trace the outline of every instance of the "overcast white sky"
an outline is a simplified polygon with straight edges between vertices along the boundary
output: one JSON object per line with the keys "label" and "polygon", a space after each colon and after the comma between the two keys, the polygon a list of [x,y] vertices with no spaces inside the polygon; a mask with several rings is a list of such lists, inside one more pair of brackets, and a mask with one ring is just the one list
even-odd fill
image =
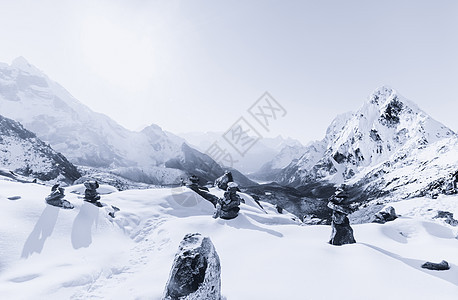
{"label": "overcast white sky", "polygon": [[287,115],[272,126],[271,135],[280,134],[297,138],[304,142],[323,137],[327,127],[336,114],[358,109],[376,87],[387,84],[397,89],[401,94],[415,102],[428,113],[452,129],[458,131],[458,104],[456,90],[458,86],[458,1],[421,1],[417,0],[359,1],[214,1],[156,1],[136,0],[124,1],[0,0],[0,61],[10,63],[16,56],[22,56],[65,87],[78,99],[96,111],[104,113],[132,130],[154,122],[170,132],[207,131],[224,131],[241,116],[248,116],[246,111],[264,91],[269,91],[287,111]]}

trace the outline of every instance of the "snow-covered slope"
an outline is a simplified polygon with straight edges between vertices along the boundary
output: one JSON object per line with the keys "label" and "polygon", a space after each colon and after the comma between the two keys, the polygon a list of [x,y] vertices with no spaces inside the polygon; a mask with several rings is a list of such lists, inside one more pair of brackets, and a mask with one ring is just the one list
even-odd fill
{"label": "snow-covered slope", "polygon": [[[61,86],[49,78],[39,70],[21,57],[14,60],[11,65],[0,64],[0,111],[6,116],[22,123],[24,127],[36,133],[38,137],[50,144],[53,148],[65,155],[70,161],[78,165],[112,169],[119,175],[135,180],[140,179],[147,183],[162,184],[178,183],[180,178],[194,171],[197,166],[191,166],[188,162],[187,169],[169,169],[164,166],[168,161],[184,156],[182,147],[184,140],[170,133],[164,131],[158,126],[153,124],[139,132],[133,132],[121,126],[107,116],[92,111],[72,96]],[[211,179],[218,177],[221,173]]]}
{"label": "snow-covered slope", "polygon": [[25,129],[20,123],[4,117],[0,115],[0,167],[10,170],[25,176],[30,176],[45,181],[55,180],[71,183],[80,177],[78,170],[61,154],[56,152],[48,145],[42,141],[33,133]]}
{"label": "snow-covered slope", "polygon": [[[284,183],[296,186],[303,185],[311,182],[324,180],[337,183],[346,182],[359,185],[371,184],[373,190],[384,191],[394,191],[396,186],[404,186],[415,182],[415,191],[423,188],[430,182],[439,178],[448,176],[452,170],[458,171],[458,156],[454,155],[458,149],[456,148],[458,136],[450,129],[433,119],[414,104],[403,97],[393,89],[385,86],[376,90],[358,111],[338,116],[329,127],[324,139],[311,145],[313,151],[308,151],[297,161],[285,168],[277,179]],[[440,163],[440,167],[433,167]],[[447,156],[446,162],[443,155]]]}
{"label": "snow-covered slope", "polygon": [[[49,192],[49,187],[0,181],[0,237],[0,295],[6,299],[161,299],[178,245],[185,234],[197,232],[210,237],[221,260],[222,295],[228,300],[261,299],[362,299],[413,299],[455,299],[458,292],[458,250],[457,229],[430,217],[444,208],[458,214],[458,198],[451,196],[394,203],[398,213],[406,216],[385,224],[365,224],[353,226],[357,244],[338,247],[327,244],[331,230],[330,226],[302,226],[288,215],[278,214],[271,205],[263,203],[264,211],[248,196],[241,194],[247,203],[241,205],[241,212],[236,219],[228,221],[211,218],[213,206],[186,188],[168,189],[132,190],[102,195],[102,202],[118,206],[121,210],[114,220],[107,215],[107,210],[85,203],[74,194],[69,193],[66,198],[76,205],[73,210],[62,210],[45,204],[43,199]],[[440,262],[443,258],[451,264],[451,270],[441,272],[424,270],[419,266],[426,261]],[[12,201],[5,198],[14,195],[21,195],[21,199]],[[213,188],[213,192],[221,196],[222,191]]]}

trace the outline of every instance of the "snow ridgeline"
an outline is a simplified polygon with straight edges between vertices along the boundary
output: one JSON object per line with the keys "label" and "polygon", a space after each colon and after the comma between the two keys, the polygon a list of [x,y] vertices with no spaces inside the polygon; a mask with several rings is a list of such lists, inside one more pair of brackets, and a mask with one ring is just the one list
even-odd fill
{"label": "snow ridgeline", "polygon": [[[262,203],[264,210],[259,207],[250,196],[241,194],[245,201],[237,218],[229,221],[211,218],[214,206],[187,188],[165,189],[131,190],[103,195],[101,201],[122,208],[114,220],[105,211],[85,202],[66,188],[66,198],[76,206],[73,210],[61,210],[43,203],[50,188],[39,185],[0,181],[0,216],[2,220],[0,252],[0,295],[5,299],[161,299],[178,246],[187,233],[198,232],[211,238],[221,261],[221,294],[228,299],[386,299],[386,290],[390,291],[390,299],[455,299],[458,292],[458,249],[457,230],[439,219],[431,219],[440,210],[447,210],[458,215],[458,196],[441,196],[437,199],[418,198],[391,204],[402,217],[385,224],[363,224],[354,226],[356,244],[337,247],[329,245],[330,226],[302,226],[288,214],[279,214],[271,204]],[[440,262],[443,258],[451,264],[451,270],[440,272],[421,269],[421,264],[427,261]],[[211,189],[212,193],[222,196],[223,190]],[[14,194],[22,197],[17,200],[8,200]]]}

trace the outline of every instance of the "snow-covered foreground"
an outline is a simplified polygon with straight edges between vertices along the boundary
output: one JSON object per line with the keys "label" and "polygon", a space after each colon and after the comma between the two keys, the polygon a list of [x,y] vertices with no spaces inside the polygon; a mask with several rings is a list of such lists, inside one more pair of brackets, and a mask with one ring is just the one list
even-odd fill
{"label": "snow-covered foreground", "polygon": [[[241,213],[237,219],[228,221],[212,219],[213,206],[186,188],[139,190],[116,192],[102,196],[102,202],[122,208],[114,220],[107,215],[108,208],[98,208],[81,200],[77,194],[67,193],[66,199],[76,205],[74,210],[65,210],[46,205],[44,199],[50,189],[44,186],[0,181],[0,299],[160,299],[179,243],[186,233],[199,232],[211,238],[221,259],[223,296],[230,300],[255,299],[456,299],[458,295],[458,242],[456,229],[432,217],[440,210],[448,210],[458,215],[458,197],[440,197],[435,200],[423,198],[399,202],[394,205],[401,218],[386,224],[365,224],[353,226],[358,244],[337,247],[327,244],[331,229],[327,226],[301,226],[288,215],[278,214],[271,205],[263,203],[264,211],[247,195],[243,195],[247,203],[241,205]],[[420,265],[426,261],[440,262],[443,258],[452,265],[449,271],[432,271],[421,269]],[[211,191],[222,196],[222,191],[216,189]],[[17,195],[22,197],[17,200],[7,199]]]}

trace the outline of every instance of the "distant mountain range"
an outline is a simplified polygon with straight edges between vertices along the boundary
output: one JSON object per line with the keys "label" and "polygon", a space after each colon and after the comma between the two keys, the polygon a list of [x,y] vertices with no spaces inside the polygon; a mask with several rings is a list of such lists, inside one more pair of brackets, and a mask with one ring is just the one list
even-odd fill
{"label": "distant mountain range", "polygon": [[[302,199],[326,199],[338,184],[345,183],[354,189],[353,197],[360,200],[381,199],[395,200],[425,194],[450,180],[450,175],[458,175],[458,135],[453,131],[431,117],[392,88],[385,86],[376,89],[359,110],[337,116],[328,128],[324,140],[312,142],[305,146],[296,140],[279,137],[273,139],[263,138],[244,157],[236,158],[235,169],[220,164],[204,153],[214,141],[221,137],[220,133],[185,134],[181,137],[164,131],[158,126],[153,124],[138,132],[127,130],[105,115],[94,112],[70,95],[65,89],[22,58],[18,58],[10,65],[0,63],[0,113],[6,117],[1,119],[1,146],[4,153],[0,166],[45,180],[60,178],[69,182],[80,176],[73,163],[84,171],[95,170],[99,179],[104,173],[113,175],[112,179],[122,185],[122,178],[135,182],[166,185],[179,183],[181,179],[193,174],[199,175],[202,184],[213,180],[228,170],[232,171],[236,180],[244,186],[256,185],[236,169],[240,169],[259,181],[275,181],[289,188],[285,189],[273,186],[276,191],[281,191],[283,203],[289,199],[288,193],[292,193],[296,202]],[[272,203],[276,198],[271,191],[265,196],[263,187],[258,187],[255,194],[261,198],[268,197]],[[295,207],[303,208],[305,203],[295,203]],[[290,187],[296,188],[298,192],[291,192]]]}
{"label": "distant mountain range", "polygon": [[[49,78],[42,72],[20,56],[10,65],[0,63],[0,111],[4,116],[18,121],[27,129],[35,133],[39,138],[48,143],[57,151],[61,153],[76,165],[93,167],[108,170],[113,173],[135,181],[140,181],[152,184],[172,184],[179,183],[180,179],[194,173],[201,177],[202,184],[223,174],[224,170],[208,156],[184,144],[184,139],[164,131],[158,126],[153,124],[139,132],[131,131],[123,127],[105,115],[94,112],[76,99],[60,85]],[[238,172],[237,177],[241,182],[255,184]]]}
{"label": "distant mountain range", "polygon": [[[256,143],[242,156],[232,149],[230,145],[226,144],[222,145],[233,155],[234,161],[233,167],[248,175],[253,178],[261,180],[268,180],[274,176],[267,176],[287,166],[292,160],[300,157],[306,149],[299,141],[291,138],[285,138],[280,135],[274,138],[265,137],[261,139]],[[200,151],[205,153],[215,141],[221,141],[225,143],[221,138],[225,132],[207,132],[203,133],[193,132],[188,133],[177,134],[183,138],[191,145]]]}

